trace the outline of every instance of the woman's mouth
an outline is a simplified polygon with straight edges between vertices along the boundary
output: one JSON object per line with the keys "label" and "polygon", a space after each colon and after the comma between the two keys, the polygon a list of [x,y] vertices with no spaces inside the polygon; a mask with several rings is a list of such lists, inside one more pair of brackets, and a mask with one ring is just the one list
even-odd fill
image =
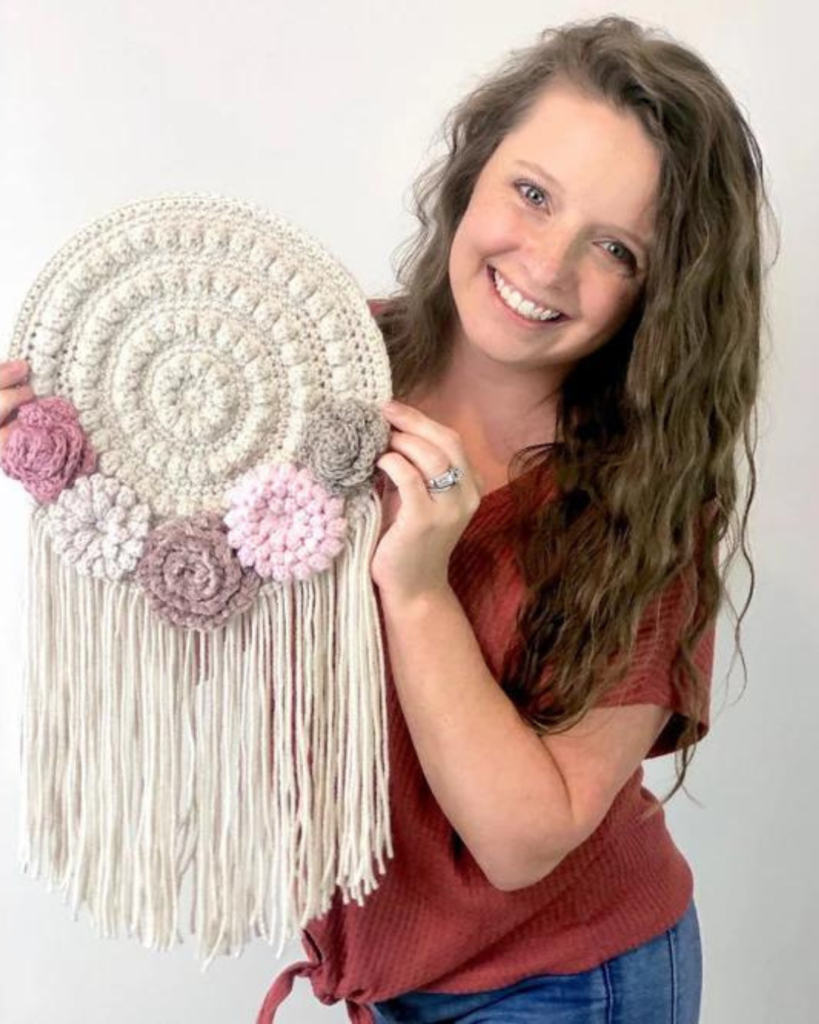
{"label": "woman's mouth", "polygon": [[[535,306],[530,300],[522,300],[518,293],[501,278],[498,282],[496,269],[487,264],[487,274],[494,299],[517,323],[526,325],[534,328],[544,328],[555,327],[572,319],[562,312],[556,317],[546,316],[547,311],[542,307]],[[499,287],[500,283],[503,293]]]}

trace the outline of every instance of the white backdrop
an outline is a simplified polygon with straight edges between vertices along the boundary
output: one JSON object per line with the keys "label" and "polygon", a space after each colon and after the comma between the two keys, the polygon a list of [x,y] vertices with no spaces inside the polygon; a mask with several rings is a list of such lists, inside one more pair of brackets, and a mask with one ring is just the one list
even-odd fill
{"label": "white backdrop", "polygon": [[[167,191],[203,189],[257,202],[292,219],[324,242],[354,273],[369,296],[392,286],[391,253],[415,226],[408,212],[411,181],[429,158],[432,137],[448,107],[510,48],[528,43],[546,25],[611,12],[607,5],[518,0],[514,7],[463,0],[316,1],[300,4],[199,0],[2,0],[0,7],[0,352],[5,350],[20,303],[43,264],[75,230],[118,204]],[[672,833],[692,866],[704,948],[703,1024],[808,1024],[819,1004],[816,793],[819,640],[809,616],[819,613],[817,518],[819,510],[815,248],[819,234],[815,53],[819,16],[805,5],[768,0],[689,0],[688,4],[631,3],[617,11],[663,27],[695,48],[717,69],[743,106],[762,145],[782,234],[783,250],[771,276],[770,320],[774,344],[761,407],[758,492],[750,523],[757,589],[741,635],[750,678],[743,694],[742,662],[733,660],[733,622],[727,612],[720,622],[710,734],[700,747],[686,784],[702,807],[679,792],[666,810]],[[251,1024],[269,981],[303,951],[293,942],[279,963],[262,941],[200,974],[190,946],[157,955],[125,941],[96,940],[86,918],[74,923],[59,897],[20,874],[16,858],[20,785],[18,763],[25,502],[17,486],[0,476],[0,665],[0,923],[0,1019],[6,1024],[62,1023]],[[329,1008],[313,1000],[308,981],[299,978],[277,1021],[344,1021],[343,1003]],[[673,758],[647,764],[647,785],[660,795],[673,783]],[[750,577],[740,562],[730,585],[738,609],[745,601]]]}

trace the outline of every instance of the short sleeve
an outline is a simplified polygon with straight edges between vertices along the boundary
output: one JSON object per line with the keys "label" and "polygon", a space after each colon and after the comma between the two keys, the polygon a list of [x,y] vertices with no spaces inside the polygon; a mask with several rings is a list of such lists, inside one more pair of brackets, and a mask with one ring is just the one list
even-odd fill
{"label": "short sleeve", "polygon": [[710,729],[710,701],[716,630],[716,624],[713,620],[703,633],[693,651],[692,658],[701,674],[706,693],[700,709],[693,708],[693,700],[679,684],[680,665],[673,666],[684,626],[696,596],[695,568],[692,564],[669,583],[661,594],[648,605],[639,624],[631,665],[623,679],[597,702],[598,707],[645,703],[653,703],[672,710],[673,714],[647,755],[648,759],[674,752],[687,719],[697,722],[697,742],[705,737]]}

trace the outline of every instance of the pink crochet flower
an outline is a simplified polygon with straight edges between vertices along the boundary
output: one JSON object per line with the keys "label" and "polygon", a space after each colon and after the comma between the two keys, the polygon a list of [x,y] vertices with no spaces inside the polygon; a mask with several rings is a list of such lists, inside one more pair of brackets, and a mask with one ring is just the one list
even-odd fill
{"label": "pink crochet flower", "polygon": [[32,400],[19,407],[15,424],[0,452],[0,466],[5,474],[20,481],[39,503],[53,502],[64,489],[71,485],[78,476],[93,473],[96,463],[96,456],[81,426],[74,406],[67,399],[51,396]]}
{"label": "pink crochet flower", "polygon": [[256,467],[245,474],[227,494],[231,507],[224,516],[229,544],[236,549],[239,561],[246,566],[252,566],[261,577],[282,581],[293,579],[303,580],[315,573],[326,570],[344,546],[348,522],[343,516],[344,498],[331,496],[309,470],[286,463],[278,465],[267,464]]}

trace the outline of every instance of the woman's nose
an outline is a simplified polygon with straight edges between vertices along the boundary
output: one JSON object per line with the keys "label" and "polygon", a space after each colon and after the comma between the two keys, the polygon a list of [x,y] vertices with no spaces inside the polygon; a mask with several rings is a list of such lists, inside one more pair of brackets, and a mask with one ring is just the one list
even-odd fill
{"label": "woman's nose", "polygon": [[578,248],[574,234],[557,226],[553,221],[546,224],[541,224],[526,237],[525,254],[532,282],[539,285],[541,293],[555,287],[564,288],[573,281],[577,271]]}

